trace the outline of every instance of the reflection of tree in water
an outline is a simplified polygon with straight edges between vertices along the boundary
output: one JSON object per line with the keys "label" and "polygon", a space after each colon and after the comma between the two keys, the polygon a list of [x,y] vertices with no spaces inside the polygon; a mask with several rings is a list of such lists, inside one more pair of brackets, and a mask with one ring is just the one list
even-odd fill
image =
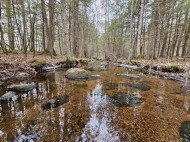
{"label": "reflection of tree in water", "polygon": [[4,131],[2,136],[4,140],[12,141],[14,138],[15,133],[16,135],[16,130],[14,126],[16,125],[16,122],[14,118],[19,114],[23,114],[23,110],[18,110],[18,108],[16,108],[15,103],[14,101],[9,101],[11,102],[1,102],[0,107],[0,118],[3,118],[1,119],[0,120],[0,126],[1,130],[3,130]]}
{"label": "reflection of tree in water", "polygon": [[111,124],[112,122],[116,117],[116,110],[110,110],[108,105],[109,101],[106,95],[103,94],[102,89],[102,85],[99,83],[98,83],[92,93],[88,95],[87,100],[88,101],[91,113],[90,119],[86,125],[84,129],[84,131],[82,135],[82,139],[85,141],[92,140],[101,142],[104,141],[119,141],[119,139],[118,132],[115,131]]}
{"label": "reflection of tree in water", "polygon": [[[74,81],[69,81],[64,78],[63,74],[56,72],[56,75],[47,80],[49,92],[47,94],[50,99],[52,96],[51,94],[55,95],[64,94],[69,96],[69,103],[66,104],[54,109],[47,111],[45,115],[46,116],[45,121],[45,130],[44,135],[42,139],[42,141],[61,141],[59,140],[66,141],[78,141],[82,132],[83,128],[84,128],[87,121],[88,121],[89,115],[88,107],[86,107],[86,103],[84,103],[86,96],[86,90],[82,89],[79,88],[81,87],[76,86],[76,82]],[[54,90],[52,92],[51,88],[53,89],[54,86]],[[52,73],[50,76],[53,75]],[[76,81],[79,82],[81,81]]]}

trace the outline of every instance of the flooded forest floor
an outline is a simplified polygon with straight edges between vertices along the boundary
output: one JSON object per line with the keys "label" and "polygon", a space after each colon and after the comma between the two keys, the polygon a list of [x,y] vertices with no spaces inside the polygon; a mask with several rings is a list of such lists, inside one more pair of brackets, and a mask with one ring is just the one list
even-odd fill
{"label": "flooded forest floor", "polygon": [[0,141],[45,141],[49,142],[56,141],[103,141],[107,142],[134,141],[190,141],[190,98],[189,94],[190,90],[189,76],[190,64],[189,59],[177,59],[169,60],[164,58],[155,60],[132,60],[120,59],[113,61],[106,61],[98,59],[71,59],[61,56],[51,57],[44,55],[39,55],[34,58],[30,55],[26,58],[21,55],[0,55]]}

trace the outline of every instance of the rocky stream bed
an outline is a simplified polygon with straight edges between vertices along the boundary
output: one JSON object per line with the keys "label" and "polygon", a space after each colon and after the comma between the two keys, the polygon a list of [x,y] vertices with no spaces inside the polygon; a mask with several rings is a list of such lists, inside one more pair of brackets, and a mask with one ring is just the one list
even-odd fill
{"label": "rocky stream bed", "polygon": [[190,141],[190,127],[189,123],[190,119],[190,86],[189,82],[188,69],[181,66],[159,65],[159,69],[153,66],[142,63],[130,62],[132,63],[98,61],[93,59],[67,59],[45,60],[40,58],[36,58],[25,60],[22,58],[14,63],[6,61],[1,57],[1,67],[0,106],[0,141],[95,141],[152,141],[182,141],[186,142]]}

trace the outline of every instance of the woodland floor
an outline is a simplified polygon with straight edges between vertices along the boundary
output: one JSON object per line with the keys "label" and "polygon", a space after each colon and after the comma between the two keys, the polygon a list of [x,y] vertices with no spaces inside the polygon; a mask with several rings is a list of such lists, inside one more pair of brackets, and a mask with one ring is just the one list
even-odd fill
{"label": "woodland floor", "polygon": [[[11,54],[8,55],[0,54],[0,86],[4,84],[6,82],[10,80],[22,80],[29,79],[37,75],[38,71],[37,72],[36,68],[40,68],[44,66],[56,66],[59,62],[64,62],[68,59],[64,56],[56,56],[51,58],[50,56],[46,55],[37,55],[37,56],[33,58],[33,55],[28,54],[27,58],[23,55]],[[132,60],[130,61],[126,59],[119,59],[113,62],[121,64],[127,64],[136,66],[140,67],[142,72],[147,73],[149,72],[149,74],[169,77],[169,79],[180,81],[180,78],[189,78],[190,74],[190,58],[175,58],[171,59],[165,58],[158,58],[160,59],[152,60]],[[82,59],[88,61],[87,62],[92,60],[90,59]],[[178,77],[178,79],[172,77],[176,77],[176,73]],[[151,67],[152,71],[150,73],[149,70]],[[80,61],[81,59],[73,59]]]}

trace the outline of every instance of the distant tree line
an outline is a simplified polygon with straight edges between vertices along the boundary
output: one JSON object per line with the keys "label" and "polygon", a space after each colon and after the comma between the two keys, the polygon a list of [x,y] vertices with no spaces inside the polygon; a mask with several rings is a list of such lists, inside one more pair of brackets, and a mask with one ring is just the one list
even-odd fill
{"label": "distant tree line", "polygon": [[[106,0],[107,5],[106,9],[110,9],[108,13],[114,16],[108,23],[107,29],[104,37],[106,40],[108,53],[113,53],[117,58],[125,56],[136,58],[140,57],[145,58],[152,58],[152,59],[160,57],[186,56],[190,55],[190,1],[186,0]],[[109,17],[109,15],[106,16]]]}
{"label": "distant tree line", "polygon": [[[15,0],[0,0],[0,49],[4,54],[15,53],[24,53],[26,57],[30,51],[35,57],[36,53],[44,53],[52,56],[61,55],[72,57],[92,57],[121,58],[125,57],[132,58],[149,58],[153,59],[161,57],[186,56],[190,55],[190,1],[186,0],[101,0],[97,6],[97,0]],[[104,31],[100,31],[98,26],[103,18],[104,19],[103,26]],[[93,18],[91,13],[95,14],[97,18]]]}

